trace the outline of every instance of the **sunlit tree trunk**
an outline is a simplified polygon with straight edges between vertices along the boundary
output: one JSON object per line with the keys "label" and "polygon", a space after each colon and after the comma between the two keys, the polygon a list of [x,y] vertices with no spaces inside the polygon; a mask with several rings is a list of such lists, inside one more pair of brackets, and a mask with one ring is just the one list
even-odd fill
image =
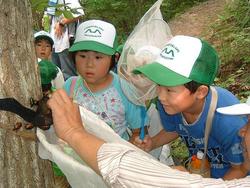
{"label": "sunlit tree trunk", "polygon": [[[34,52],[32,25],[32,19],[31,8],[28,0],[0,0],[0,98],[10,97],[14,97],[24,105],[30,107],[29,100],[31,97],[37,99],[41,98],[40,79],[37,69],[35,53]],[[12,130],[16,122],[24,120],[13,114],[8,112],[0,112],[0,188],[24,188],[28,187],[33,188],[41,188],[54,187],[54,180],[50,162],[39,158],[38,151],[37,142],[35,138],[35,130],[26,130],[23,128],[17,131]]]}

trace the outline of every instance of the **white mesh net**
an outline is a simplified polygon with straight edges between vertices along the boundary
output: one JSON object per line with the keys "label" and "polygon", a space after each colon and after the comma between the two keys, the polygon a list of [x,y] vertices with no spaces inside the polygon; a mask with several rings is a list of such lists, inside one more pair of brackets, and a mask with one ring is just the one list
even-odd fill
{"label": "white mesh net", "polygon": [[162,15],[160,11],[160,6],[163,0],[158,0],[146,13],[141,19],[140,21],[128,38],[124,45],[121,56],[118,62],[118,74],[124,79],[130,83],[129,89],[128,85],[121,83],[123,91],[128,98],[134,103],[140,105],[145,105],[146,101],[156,97],[155,84],[148,79],[142,75],[136,75],[131,72],[136,68],[143,65],[151,63],[157,58],[165,44],[172,37],[170,29],[167,23],[163,20]]}
{"label": "white mesh net", "polygon": [[[93,171],[85,162],[81,160],[79,156],[75,153],[73,149],[64,142],[59,139],[55,134],[53,127],[52,126],[49,130],[45,131],[38,128],[37,131],[37,136],[39,140],[38,155],[43,159],[48,159],[56,163],[62,172],[63,172],[72,188],[80,188],[84,187],[97,188],[106,188],[108,187],[100,176]],[[95,114],[89,111],[82,107],[80,107],[81,117],[84,124],[84,128],[90,133],[108,142],[112,143],[119,143],[131,147],[147,156],[152,157],[152,156],[139,149],[135,146],[128,142],[123,139],[117,134],[103,121]]]}

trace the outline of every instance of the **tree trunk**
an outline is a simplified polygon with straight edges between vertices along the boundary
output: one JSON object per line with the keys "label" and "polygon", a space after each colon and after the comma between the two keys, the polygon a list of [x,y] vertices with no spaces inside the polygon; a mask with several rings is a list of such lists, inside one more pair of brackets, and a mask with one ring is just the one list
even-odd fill
{"label": "tree trunk", "polygon": [[[40,77],[37,70],[38,68],[36,61],[32,28],[32,20],[31,7],[28,0],[0,0],[0,98],[11,97],[16,99],[25,106],[30,107],[29,100],[31,97],[35,99],[40,99],[41,97]],[[41,188],[54,187],[54,181],[53,172],[49,161],[43,160],[39,158],[38,153],[37,141],[35,141],[35,130],[26,130],[23,127],[17,131],[13,131],[13,128],[16,122],[20,122],[24,123],[22,119],[12,113],[2,111],[0,114],[0,188],[24,188],[28,187],[33,188]]]}

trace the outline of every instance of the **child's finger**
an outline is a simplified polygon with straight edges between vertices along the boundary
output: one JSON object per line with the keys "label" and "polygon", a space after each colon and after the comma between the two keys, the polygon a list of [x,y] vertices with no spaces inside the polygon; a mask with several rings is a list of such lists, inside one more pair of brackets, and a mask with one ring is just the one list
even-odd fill
{"label": "child's finger", "polygon": [[136,138],[135,136],[134,143],[136,145],[141,145],[143,142],[139,137],[138,135]]}

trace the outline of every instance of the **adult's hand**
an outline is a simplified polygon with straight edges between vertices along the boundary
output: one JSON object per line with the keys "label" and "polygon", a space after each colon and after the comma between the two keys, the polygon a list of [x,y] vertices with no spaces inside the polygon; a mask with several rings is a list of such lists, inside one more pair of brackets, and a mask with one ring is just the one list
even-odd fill
{"label": "adult's hand", "polygon": [[57,135],[61,138],[67,142],[70,140],[75,133],[84,131],[80,115],[79,108],[77,104],[73,103],[72,99],[69,98],[66,93],[63,89],[59,89],[53,93],[47,104],[51,108],[53,117],[54,127]]}
{"label": "adult's hand", "polygon": [[55,25],[54,30],[55,28],[55,35],[57,38],[61,38],[63,34],[64,26],[62,26],[58,21]]}
{"label": "adult's hand", "polygon": [[97,153],[99,149],[104,143],[104,141],[88,133],[84,128],[82,123],[79,109],[78,105],[73,102],[67,95],[63,89],[59,89],[53,93],[50,99],[47,104],[51,108],[52,112],[53,119],[55,131],[58,136],[69,144],[79,155],[88,165],[98,173],[100,173],[98,168],[97,159]]}

